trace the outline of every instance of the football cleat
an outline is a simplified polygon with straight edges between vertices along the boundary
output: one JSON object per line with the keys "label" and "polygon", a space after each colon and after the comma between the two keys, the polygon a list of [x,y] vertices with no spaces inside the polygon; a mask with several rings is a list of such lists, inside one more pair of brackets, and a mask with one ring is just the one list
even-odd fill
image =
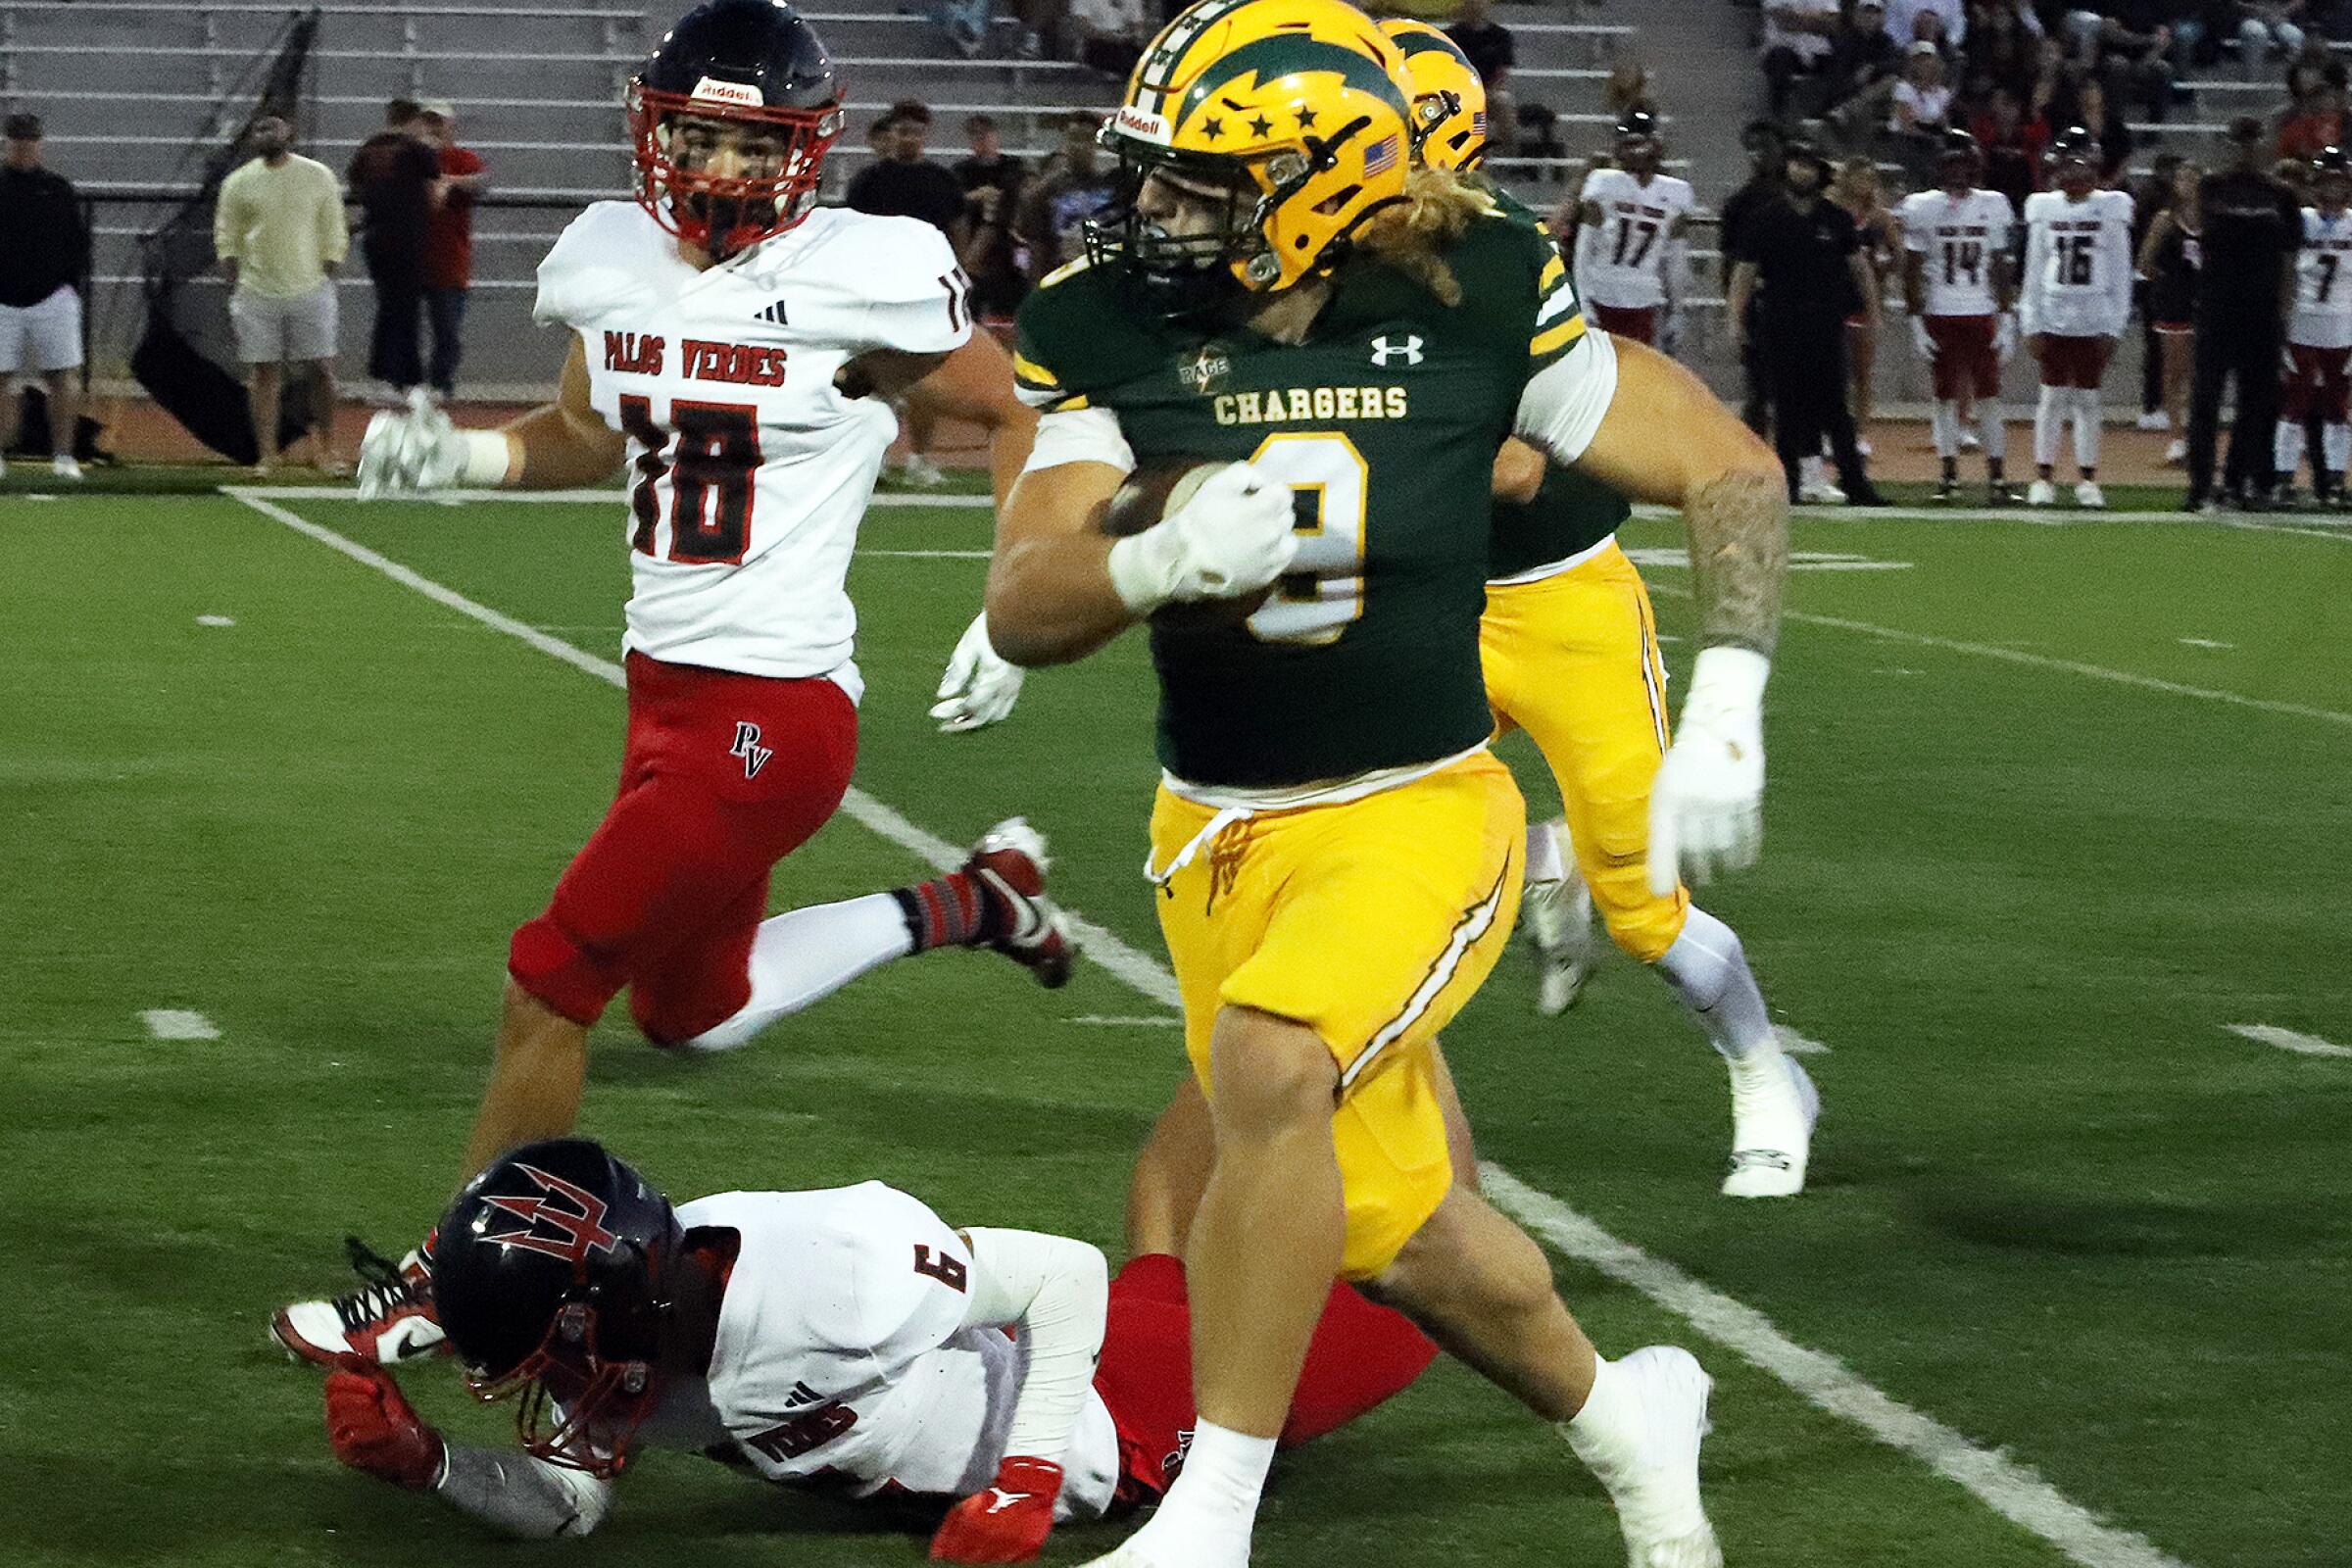
{"label": "football cleat", "polygon": [[1724,1196],[1738,1198],[1794,1197],[1803,1190],[1809,1155],[1810,1137],[1819,1115],[1819,1094],[1806,1071],[1775,1046],[1730,1061],[1735,1124],[1730,1171],[1720,1189]]}
{"label": "football cleat", "polygon": [[1798,496],[1799,504],[1827,506],[1843,505],[1847,499],[1846,493],[1825,478],[1801,485]]}
{"label": "football cleat", "polygon": [[1707,1411],[1713,1382],[1692,1354],[1677,1347],[1655,1346],[1636,1349],[1613,1365],[1638,1383],[1644,1427],[1639,1457],[1600,1478],[1610,1494],[1627,1546],[1629,1568],[1722,1568],[1723,1555],[1699,1495],[1699,1455],[1703,1438],[1712,1430]]}
{"label": "football cleat", "polygon": [[2078,508],[2088,510],[2104,510],[2107,504],[2102,490],[2096,482],[2085,479],[2078,483],[2074,491],[2074,501]]}
{"label": "football cleat", "polygon": [[1938,504],[1951,504],[1958,501],[1960,494],[1959,485],[1957,479],[1945,478],[1938,481],[1932,499]]}
{"label": "football cleat", "polygon": [[2056,500],[2056,486],[2047,478],[2035,478],[2029,487],[2026,497],[2026,503],[2029,507],[2043,508],[2053,506]]}
{"label": "football cleat", "polygon": [[2135,428],[2141,431],[2156,432],[2168,431],[2171,427],[2169,416],[2162,410],[2142,412],[2135,420]]}
{"label": "football cleat", "polygon": [[1067,983],[1078,949],[1063,912],[1046,896],[1046,874],[1051,864],[1044,838],[1018,815],[996,824],[978,841],[961,869],[992,906],[982,928],[991,933],[980,942],[1025,967],[1048,989],[1056,989]]}
{"label": "football cleat", "polygon": [[2164,461],[2167,466],[2178,466],[2185,465],[2188,456],[2186,440],[2177,437],[2168,444]]}
{"label": "football cleat", "polygon": [[1528,881],[1521,906],[1539,964],[1538,1011],[1544,1016],[1558,1016],[1575,1003],[1593,963],[1592,900],[1584,879],[1572,871],[1565,877]]}
{"label": "football cleat", "polygon": [[353,1267],[365,1282],[359,1289],[333,1298],[299,1301],[278,1309],[271,1321],[270,1335],[290,1356],[328,1366],[349,1355],[389,1367],[444,1349],[445,1336],[435,1312],[429,1267],[421,1250],[411,1250],[396,1266],[353,1236],[345,1244]]}

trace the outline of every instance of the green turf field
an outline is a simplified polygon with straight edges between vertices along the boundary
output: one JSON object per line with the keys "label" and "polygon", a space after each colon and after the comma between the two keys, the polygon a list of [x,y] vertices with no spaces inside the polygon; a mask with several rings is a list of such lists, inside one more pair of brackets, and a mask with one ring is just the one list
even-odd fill
{"label": "green turf field", "polygon": [[[1704,901],[1740,929],[1780,1017],[1829,1053],[1808,1058],[1828,1103],[1804,1199],[1737,1208],[1714,1196],[1729,1122],[1720,1068],[1653,979],[1616,961],[1564,1020],[1534,1016],[1530,963],[1515,953],[1447,1041],[1498,1185],[1562,1242],[1561,1286],[1605,1350],[1669,1339],[1695,1348],[1719,1380],[1707,1483],[1734,1568],[2261,1568],[2352,1563],[2350,1060],[2240,1038],[2231,1023],[2352,1046],[2352,536],[2173,523],[1823,518],[1796,524],[1801,565],[1772,695],[1770,838],[1765,863]],[[1,1142],[10,1199],[0,1282],[0,1564],[865,1563],[920,1561],[921,1532],[769,1490],[695,1458],[649,1457],[594,1541],[523,1549],[335,1465],[321,1441],[317,1377],[265,1345],[268,1312],[338,1279],[346,1230],[399,1251],[447,1195],[485,1063],[505,947],[603,808],[618,753],[621,697],[608,684],[226,496],[24,497],[0,497],[11,588],[0,731]],[[605,1026],[584,1121],[675,1193],[887,1178],[959,1222],[1025,1224],[1115,1245],[1126,1162],[1182,1068],[1164,1008],[1098,965],[1051,995],[993,957],[949,953],[891,967],[724,1060],[672,1060]],[[1143,857],[1152,698],[1139,645],[1035,678],[1013,722],[969,738],[934,734],[921,710],[980,589],[985,511],[905,506],[875,513],[854,574],[867,690],[858,787],[925,833],[956,844],[1016,809],[1054,836],[1066,902],[1156,958]],[[1264,1565],[1614,1564],[1614,1520],[1558,1440],[1469,1375],[1444,1366],[1389,1408],[1284,1464],[1258,1539]],[[601,660],[615,658],[625,567],[615,504],[365,505],[291,493],[278,507]],[[778,903],[818,902],[916,878],[918,855],[845,814],[777,875]],[[406,1379],[420,1408],[475,1442],[501,1431],[438,1364]],[[1688,629],[1685,570],[1652,566],[1666,631]],[[1059,1534],[1049,1560],[1079,1563],[1119,1538],[1110,1525]],[[218,1039],[152,1039],[150,1009],[201,1013]],[[1627,540],[1671,562],[1677,531],[1643,522]]]}

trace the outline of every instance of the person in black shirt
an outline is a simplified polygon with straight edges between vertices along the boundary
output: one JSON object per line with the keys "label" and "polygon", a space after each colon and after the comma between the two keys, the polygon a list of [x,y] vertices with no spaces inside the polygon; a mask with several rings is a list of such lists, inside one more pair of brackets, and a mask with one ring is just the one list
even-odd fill
{"label": "person in black shirt", "polygon": [[[1864,470],[1845,395],[1845,321],[1856,309],[1874,317],[1877,309],[1859,231],[1847,212],[1823,197],[1831,170],[1817,149],[1800,141],[1786,150],[1783,196],[1740,226],[1729,295],[1729,311],[1735,339],[1754,343],[1776,412],[1776,442],[1792,501],[1840,501],[1864,507],[1884,504]],[[1838,467],[1840,492],[1802,486],[1802,461],[1819,454],[1826,433]]]}
{"label": "person in black shirt", "polygon": [[976,113],[964,122],[971,153],[951,169],[964,193],[966,220],[971,233],[961,260],[973,282],[972,294],[976,309],[984,318],[1010,317],[1027,290],[1017,263],[1013,227],[1026,172],[1020,161],[1002,151],[998,125],[991,116]]}
{"label": "person in black shirt", "polygon": [[[1780,202],[1786,134],[1776,121],[1752,121],[1742,131],[1742,144],[1751,161],[1751,179],[1724,201],[1719,218],[1720,265],[1727,287],[1746,238],[1763,213]],[[1746,390],[1742,420],[1760,435],[1770,435],[1771,412],[1767,394],[1767,379],[1757,359],[1758,343],[1752,318],[1734,322],[1740,344]]]}
{"label": "person in black shirt", "polygon": [[2302,236],[2300,206],[2293,193],[2267,172],[2271,145],[2262,121],[2245,115],[2232,122],[2230,133],[2235,156],[2231,167],[2201,181],[2202,258],[2196,296],[2196,350],[2187,427],[2190,510],[2212,503],[2220,411],[2225,381],[2235,377],[2237,413],[2224,477],[2226,496],[2234,506],[2264,506],[2274,484],[2274,434],[2278,415],[2285,303],[2291,294],[2290,275]]}
{"label": "person in black shirt", "polygon": [[1488,94],[1490,144],[1496,156],[1508,157],[1519,150],[1516,100],[1508,79],[1515,63],[1515,40],[1509,28],[1492,18],[1492,0],[1461,0],[1456,21],[1444,29],[1475,68]]}
{"label": "person in black shirt", "polygon": [[[0,391],[20,370],[37,373],[46,393],[55,475],[64,479],[81,478],[74,448],[78,413],[77,385],[72,373],[82,366],[80,288],[88,258],[89,234],[73,185],[40,163],[41,121],[31,114],[15,114],[6,120],[6,159],[0,162],[0,232],[10,236],[0,247]],[[5,452],[16,444],[22,401],[10,396],[0,421],[0,472],[5,472]]]}
{"label": "person in black shirt", "polygon": [[352,197],[366,213],[362,251],[373,284],[375,312],[368,373],[400,396],[425,380],[421,345],[425,245],[429,215],[441,198],[439,154],[426,139],[421,105],[408,98],[394,98],[387,106],[386,128],[360,145],[348,169],[347,181]]}

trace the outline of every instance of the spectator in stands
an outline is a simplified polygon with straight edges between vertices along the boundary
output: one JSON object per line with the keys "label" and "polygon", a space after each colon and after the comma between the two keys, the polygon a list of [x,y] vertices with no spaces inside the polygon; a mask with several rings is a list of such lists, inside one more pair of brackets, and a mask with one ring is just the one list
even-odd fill
{"label": "spectator in stands", "polygon": [[2110,183],[2120,176],[2136,142],[2113,94],[2100,78],[2093,76],[2083,80],[2076,91],[2073,112],[2063,123],[2085,125],[2098,137],[2102,160],[2101,181]]}
{"label": "spectator in stands", "polygon": [[2302,49],[2306,35],[2303,24],[2307,0],[2236,0],[2239,22],[2237,30],[2241,51],[2241,63],[2251,68],[2261,60],[2267,48],[2281,56],[2292,56]]}
{"label": "spectator in stands", "polygon": [[[1742,131],[1742,146],[1752,164],[1749,180],[1725,200],[1719,217],[1720,275],[1727,287],[1733,275],[1735,259],[1742,252],[1765,212],[1781,200],[1787,137],[1777,121],[1753,120]],[[1734,320],[1734,338],[1740,346],[1745,384],[1742,420],[1760,435],[1768,435],[1772,427],[1768,381],[1758,358],[1762,348],[1751,306],[1747,318]]]}
{"label": "spectator in stands", "polygon": [[215,217],[215,249],[230,275],[230,317],[240,360],[249,368],[250,406],[257,445],[256,474],[267,474],[277,459],[282,367],[290,365],[314,377],[312,407],[316,416],[309,432],[318,466],[332,471],[342,467],[334,448],[333,419],[336,400],[332,369],[337,316],[334,274],[348,252],[348,228],[341,188],[326,166],[291,152],[292,129],[284,120],[267,116],[253,124],[252,142],[259,155],[230,173],[219,189]]}
{"label": "spectator in stands", "polygon": [[[1847,159],[1839,168],[1828,195],[1855,220],[1869,276],[1867,298],[1885,301],[1885,280],[1899,264],[1901,244],[1898,218],[1885,199],[1882,177],[1874,159],[1864,156]],[[1857,425],[1857,450],[1866,458],[1873,455],[1865,428],[1875,416],[1875,362],[1881,312],[1858,308],[1846,318],[1850,378],[1850,407]]]}
{"label": "spectator in stands", "polygon": [[1456,21],[1445,29],[1478,72],[1488,94],[1490,145],[1499,157],[1519,151],[1518,108],[1508,77],[1515,64],[1515,40],[1509,28],[1492,18],[1492,0],[1462,0]]}
{"label": "spectator in stands", "polygon": [[895,102],[876,125],[878,158],[850,182],[845,204],[856,211],[881,216],[904,216],[919,219],[942,230],[960,253],[968,233],[963,186],[949,170],[925,156],[932,116],[928,105],[911,99]]}
{"label": "spectator in stands", "polygon": [[1797,79],[1817,77],[1826,68],[1842,27],[1838,0],[1764,0],[1761,63],[1767,85],[1768,114],[1777,121],[1789,113]]}
{"label": "spectator in stands", "polygon": [[2275,147],[2278,157],[2306,161],[2328,146],[2342,146],[2346,128],[2346,74],[2342,64],[2330,61],[2321,68],[2290,71],[2289,85],[2294,97],[2281,123]]}
{"label": "spectator in stands", "polygon": [[362,144],[352,159],[347,175],[353,198],[364,211],[363,255],[373,284],[375,312],[369,359],[369,374],[387,387],[394,401],[425,380],[421,350],[424,247],[429,216],[438,196],[441,172],[438,152],[426,141],[420,103],[398,97],[387,105],[385,128]]}
{"label": "spectator in stands", "polygon": [[[2168,111],[2179,67],[2180,42],[2173,23],[2184,10],[2180,0],[2107,0],[2100,11],[2072,11],[2068,23],[2091,68],[2088,74],[2123,93],[2135,93],[2145,102],[2151,119],[2162,121]],[[2077,115],[2061,117],[2063,123],[2081,123],[2097,132],[2097,124]]]}
{"label": "spectator in stands", "polygon": [[1906,47],[1923,40],[1934,42],[1941,52],[1955,52],[1966,42],[1969,23],[1965,0],[1889,0],[1887,24],[1894,37]]}
{"label": "spectator in stands", "polygon": [[1107,77],[1123,82],[1156,28],[1157,19],[1143,0],[1069,0],[1065,17],[1075,40],[1077,62]]}
{"label": "spectator in stands", "polygon": [[0,248],[0,397],[7,405],[0,427],[0,474],[5,472],[5,453],[18,442],[23,402],[13,386],[14,377],[25,371],[38,376],[46,395],[54,476],[71,480],[83,478],[74,449],[78,423],[78,387],[74,373],[83,364],[81,287],[89,257],[89,230],[74,186],[41,163],[42,122],[36,115],[18,112],[5,120],[5,159],[0,161],[0,230],[10,237]]}
{"label": "spectator in stands", "polygon": [[2052,133],[2046,121],[2027,118],[2019,96],[2007,86],[1994,87],[1986,106],[1970,126],[1984,152],[1985,167],[1984,186],[2005,195],[2022,215],[2026,198],[2039,188],[2043,158]]}
{"label": "spectator in stands", "polygon": [[2196,304],[2197,345],[2188,417],[2188,506],[2194,511],[2212,502],[2219,420],[2225,382],[2235,379],[2237,412],[2224,480],[2224,495],[2233,506],[2264,506],[2275,485],[2274,458],[2288,269],[2302,241],[2301,206],[2291,192],[2269,174],[2271,137],[2260,119],[2242,115],[2230,126],[2232,166],[2202,180],[2198,197],[2203,225]]}
{"label": "spectator in stands", "polygon": [[1882,124],[1888,115],[1888,97],[1904,73],[1907,54],[1886,26],[1886,10],[1881,0],[1860,0],[1849,23],[1839,29],[1821,76],[1822,111],[1847,135],[1855,124]]}
{"label": "spectator in stands", "polygon": [[2006,88],[2022,101],[2032,93],[2042,40],[2039,22],[2014,0],[2002,0],[1974,7],[1963,57],[1962,80],[1972,97],[1981,97],[1996,88]]}
{"label": "spectator in stands", "polygon": [[1003,152],[997,121],[985,114],[974,114],[963,124],[970,152],[951,170],[964,193],[968,236],[960,260],[972,280],[975,309],[983,318],[998,319],[1009,318],[1028,289],[1018,259],[1013,227],[1026,172],[1019,160]]}
{"label": "spectator in stands", "polygon": [[1101,118],[1090,111],[1072,111],[1064,121],[1060,150],[1049,161],[1024,197],[1015,223],[1016,238],[1026,249],[1033,280],[1084,255],[1084,223],[1115,199],[1119,186],[1115,172],[1102,164],[1097,138],[1101,127]]}
{"label": "spectator in stands", "polygon": [[1954,102],[1944,59],[1932,42],[1923,39],[1910,46],[1905,74],[1890,93],[1887,137],[1895,156],[1905,165],[1915,184],[1924,183],[1943,131],[1953,124]]}
{"label": "spectator in stands", "polygon": [[422,260],[425,307],[431,334],[431,355],[427,370],[429,383],[444,400],[454,394],[455,376],[462,358],[462,331],[470,280],[473,212],[487,184],[486,166],[479,156],[457,143],[454,106],[442,99],[422,104],[423,131],[440,164],[439,197],[428,218]]}

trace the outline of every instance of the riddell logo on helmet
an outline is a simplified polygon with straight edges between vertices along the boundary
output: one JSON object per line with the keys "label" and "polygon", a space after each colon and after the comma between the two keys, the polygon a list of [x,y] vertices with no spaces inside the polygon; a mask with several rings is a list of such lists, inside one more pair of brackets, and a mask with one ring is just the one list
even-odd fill
{"label": "riddell logo on helmet", "polygon": [[[533,1165],[516,1165],[515,1170],[538,1185],[549,1197],[514,1196],[486,1196],[487,1205],[525,1221],[523,1229],[498,1233],[483,1231],[477,1238],[484,1243],[541,1252],[578,1264],[593,1250],[615,1251],[619,1237],[603,1225],[608,1203],[586,1189]],[[490,1217],[484,1214],[475,1224],[486,1227]]]}
{"label": "riddell logo on helmet", "polygon": [[764,101],[761,91],[756,86],[704,76],[690,95],[690,100],[709,101],[756,108],[762,106]]}
{"label": "riddell logo on helmet", "polygon": [[1164,146],[1172,139],[1168,122],[1160,115],[1122,104],[1116,114],[1116,123],[1119,130]]}

